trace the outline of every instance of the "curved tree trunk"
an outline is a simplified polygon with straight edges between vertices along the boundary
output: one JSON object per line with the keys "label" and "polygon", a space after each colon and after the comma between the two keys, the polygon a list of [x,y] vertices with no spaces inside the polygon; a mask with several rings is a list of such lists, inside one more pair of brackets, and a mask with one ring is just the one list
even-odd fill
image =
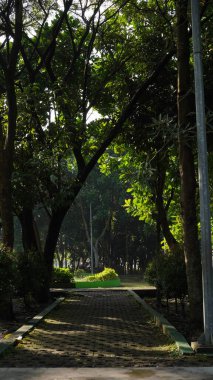
{"label": "curved tree trunk", "polygon": [[44,285],[43,294],[44,299],[48,299],[49,297],[49,290],[51,281],[53,266],[54,255],[59,235],[61,226],[65,216],[66,215],[68,211],[70,206],[66,206],[68,207],[62,207],[57,209],[53,211],[50,221],[47,234],[44,250],[44,260],[46,265],[47,275],[46,281]]}

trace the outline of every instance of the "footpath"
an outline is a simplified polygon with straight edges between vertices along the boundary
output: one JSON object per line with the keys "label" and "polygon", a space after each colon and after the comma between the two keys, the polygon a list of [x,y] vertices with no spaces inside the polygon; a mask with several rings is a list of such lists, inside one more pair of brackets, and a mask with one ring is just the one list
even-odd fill
{"label": "footpath", "polygon": [[[47,380],[68,379],[72,380],[101,379],[107,380],[116,379],[173,379],[213,379],[213,368],[190,368],[195,365],[206,365],[197,363],[194,357],[183,357],[178,353],[174,344],[155,326],[146,310],[126,291],[100,290],[92,290],[90,291],[77,291],[72,293],[55,309],[15,348],[0,357],[0,379],[32,379]],[[189,368],[173,368],[186,366]]]}

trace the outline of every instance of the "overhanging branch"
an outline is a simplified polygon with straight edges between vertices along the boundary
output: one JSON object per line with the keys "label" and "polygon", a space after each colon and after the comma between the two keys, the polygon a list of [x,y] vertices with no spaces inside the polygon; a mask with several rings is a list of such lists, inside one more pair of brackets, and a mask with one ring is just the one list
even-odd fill
{"label": "overhanging branch", "polygon": [[176,51],[173,47],[170,52],[166,53],[164,57],[150,75],[141,85],[132,97],[129,102],[123,110],[113,129],[112,128],[108,135],[99,148],[90,160],[86,166],[83,172],[78,179],[79,182],[83,182],[94,167],[99,159],[114,139],[120,134],[125,123],[133,113],[135,109],[137,103],[143,94],[148,88],[157,78],[160,74],[162,70],[168,63]]}

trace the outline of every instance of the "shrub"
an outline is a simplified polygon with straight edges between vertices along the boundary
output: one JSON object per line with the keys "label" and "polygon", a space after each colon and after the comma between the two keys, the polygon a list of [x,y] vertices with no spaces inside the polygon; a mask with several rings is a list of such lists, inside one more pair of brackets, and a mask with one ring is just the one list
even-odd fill
{"label": "shrub", "polygon": [[78,269],[74,271],[74,277],[79,278],[83,278],[89,275],[88,274],[84,269]]}
{"label": "shrub", "polygon": [[97,278],[96,275],[89,275],[91,276],[87,276],[85,279],[85,281],[90,281],[88,282],[97,281],[99,280]]}
{"label": "shrub", "polygon": [[159,292],[167,298],[176,298],[182,299],[186,296],[187,292],[187,282],[185,268],[185,264],[183,256],[180,252],[177,254],[166,254],[154,259],[148,265],[145,272],[144,279],[150,283],[156,286]]}
{"label": "shrub", "polygon": [[52,276],[52,286],[55,287],[74,287],[74,276],[72,272],[67,268],[54,268]]}
{"label": "shrub", "polygon": [[18,260],[17,267],[18,271],[17,282],[17,286],[19,293],[25,298],[25,303],[31,306],[31,301],[33,304],[33,299],[39,302],[42,298],[42,293],[46,279],[46,267],[44,261],[43,256],[37,252],[27,251],[29,252],[21,252],[17,253],[17,262]]}
{"label": "shrub", "polygon": [[15,255],[2,246],[0,246],[0,318],[2,319],[9,320],[13,319],[13,313],[12,298],[15,291],[15,287],[16,261]]}
{"label": "shrub", "polygon": [[14,291],[15,282],[16,264],[15,255],[6,249],[5,247],[1,246],[0,249],[0,297],[5,295],[5,293],[12,295]]}
{"label": "shrub", "polygon": [[101,272],[91,276],[88,276],[87,279],[89,281],[103,281],[116,279],[118,278],[118,274],[116,273],[114,269],[110,268],[106,268]]}

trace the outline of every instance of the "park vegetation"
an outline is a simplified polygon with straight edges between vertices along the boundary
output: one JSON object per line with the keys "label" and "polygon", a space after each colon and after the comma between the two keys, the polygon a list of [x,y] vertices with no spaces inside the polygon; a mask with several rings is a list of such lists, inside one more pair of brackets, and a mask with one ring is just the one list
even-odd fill
{"label": "park vegetation", "polygon": [[[191,320],[194,325],[202,325],[202,301],[201,264],[199,235],[197,154],[191,36],[190,2],[186,0],[167,1],[155,0],[81,0],[40,0],[2,0],[0,4],[0,169],[1,273],[9,275],[0,277],[0,303],[6,305],[2,314],[10,315],[14,272],[14,264],[19,270],[20,290],[29,301],[30,294],[38,301],[48,300],[55,259],[61,267],[68,261],[75,271],[81,264],[88,265],[90,232],[88,210],[91,202],[96,220],[93,247],[96,267],[110,266],[123,273],[127,270],[144,270],[148,262],[156,256],[155,263],[164,263],[169,266],[176,257],[183,271],[178,281],[184,281],[185,268]],[[210,179],[212,185],[212,67],[212,21],[213,7],[211,1],[203,0],[201,4],[201,18],[205,77]]]}

